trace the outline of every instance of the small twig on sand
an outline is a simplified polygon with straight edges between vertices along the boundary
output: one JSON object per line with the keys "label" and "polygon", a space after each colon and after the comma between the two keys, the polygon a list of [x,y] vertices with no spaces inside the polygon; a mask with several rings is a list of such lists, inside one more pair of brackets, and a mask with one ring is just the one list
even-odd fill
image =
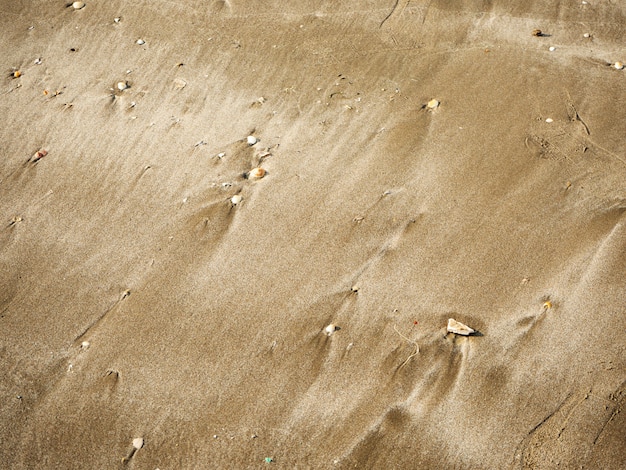
{"label": "small twig on sand", "polygon": [[411,340],[407,337],[398,331],[398,330],[395,325],[393,327],[397,334],[409,343],[413,344],[415,347],[415,351],[410,355],[407,358],[399,367],[400,368],[404,367],[409,361],[412,358],[420,352],[419,347],[416,341]]}

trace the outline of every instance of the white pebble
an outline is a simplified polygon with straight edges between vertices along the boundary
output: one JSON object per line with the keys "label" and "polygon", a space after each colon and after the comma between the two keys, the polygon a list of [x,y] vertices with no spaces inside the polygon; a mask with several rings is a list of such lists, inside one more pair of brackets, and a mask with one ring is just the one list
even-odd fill
{"label": "white pebble", "polygon": [[77,10],[81,9],[85,7],[85,3],[81,1],[76,1],[72,3],[72,7],[76,10]]}
{"label": "white pebble", "polygon": [[234,206],[238,205],[243,199],[243,197],[241,195],[237,194],[238,195],[234,195],[231,199],[231,204]]}
{"label": "white pebble", "polygon": [[338,328],[337,327],[335,324],[332,323],[325,327],[324,332],[327,336],[331,336]]}
{"label": "white pebble", "polygon": [[114,22],[117,24],[119,24],[121,20],[121,18],[120,17],[116,17],[115,19],[114,17]]}
{"label": "white pebble", "polygon": [[552,46],[550,46],[549,49],[550,52],[552,52],[556,50],[556,47]]}
{"label": "white pebble", "polygon": [[258,142],[258,139],[254,136],[251,135],[247,137],[247,142],[249,146],[253,146],[254,145]]}
{"label": "white pebble", "polygon": [[132,444],[135,449],[140,449],[143,447],[144,443],[144,441],[142,437],[138,438],[133,439],[133,440]]}
{"label": "white pebble", "polygon": [[138,39],[136,42],[136,44],[140,45],[144,45],[145,43],[146,42],[142,39]]}
{"label": "white pebble", "polygon": [[552,123],[553,121],[553,119],[552,118],[548,118],[544,121],[547,123]]}

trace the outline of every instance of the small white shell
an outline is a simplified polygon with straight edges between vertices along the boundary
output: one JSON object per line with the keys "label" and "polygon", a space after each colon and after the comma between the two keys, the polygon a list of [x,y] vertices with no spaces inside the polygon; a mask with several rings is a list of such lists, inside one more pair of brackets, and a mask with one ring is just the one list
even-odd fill
{"label": "small white shell", "polygon": [[81,348],[84,349],[85,349],[89,348],[90,344],[88,341],[83,341],[81,344]]}
{"label": "small white shell", "polygon": [[550,52],[554,52],[556,49],[556,47],[552,46],[550,46],[549,49]]}
{"label": "small white shell", "polygon": [[243,199],[244,198],[240,195],[238,194],[231,197],[231,204],[234,206],[240,204]]}
{"label": "small white shell", "polygon": [[460,335],[468,336],[475,332],[475,330],[466,325],[451,318],[449,318],[447,326],[447,330],[448,332]]}
{"label": "small white shell", "polygon": [[251,146],[255,145],[258,141],[258,140],[255,136],[249,135],[246,140],[248,145]]}
{"label": "small white shell", "polygon": [[85,7],[85,3],[81,1],[76,1],[72,3],[72,7],[76,10],[77,10],[81,9]]}
{"label": "small white shell", "polygon": [[118,90],[122,91],[128,88],[129,88],[128,83],[123,81],[121,81],[117,83],[117,86]]}
{"label": "small white shell", "polygon": [[144,442],[143,438],[140,437],[138,438],[133,439],[132,444],[135,449],[137,449],[137,450],[142,448],[144,444]]}
{"label": "small white shell", "polygon": [[440,102],[439,101],[435,99],[431,99],[427,104],[427,108],[432,110],[433,109],[437,108],[440,104]]}
{"label": "small white shell", "polygon": [[180,78],[176,78],[175,80],[174,78],[174,87],[177,89],[182,89],[186,87],[187,83],[186,81]]}
{"label": "small white shell", "polygon": [[328,336],[330,336],[338,329],[336,325],[332,323],[330,324],[324,328],[324,333]]}
{"label": "small white shell", "polygon": [[145,43],[146,42],[142,39],[138,39],[136,42],[136,44],[140,45],[144,45]]}
{"label": "small white shell", "polygon": [[262,168],[258,167],[253,169],[248,173],[248,179],[260,179],[264,177],[267,171]]}
{"label": "small white shell", "polygon": [[547,123],[552,123],[553,121],[553,119],[552,118],[548,118],[544,121]]}
{"label": "small white shell", "polygon": [[624,68],[624,64],[621,62],[618,61],[613,64],[613,67],[618,70],[622,70]]}
{"label": "small white shell", "polygon": [[584,33],[583,36],[585,38],[590,38],[590,34],[588,33]]}

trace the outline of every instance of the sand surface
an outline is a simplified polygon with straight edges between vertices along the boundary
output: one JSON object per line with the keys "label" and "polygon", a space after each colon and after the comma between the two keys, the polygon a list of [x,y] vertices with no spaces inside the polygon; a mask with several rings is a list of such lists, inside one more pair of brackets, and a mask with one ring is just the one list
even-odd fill
{"label": "sand surface", "polygon": [[[11,469],[352,468],[481,469],[626,468],[626,109],[626,72],[611,65],[626,60],[626,3],[619,1],[356,0],[344,1],[88,0],[80,11],[60,1],[3,0],[0,9],[0,460]],[[456,318],[479,332],[468,337],[445,333],[448,318]],[[261,180],[244,177],[255,166],[267,171]],[[330,322],[340,327],[329,337],[322,331]],[[144,440],[131,457],[134,438]]]}

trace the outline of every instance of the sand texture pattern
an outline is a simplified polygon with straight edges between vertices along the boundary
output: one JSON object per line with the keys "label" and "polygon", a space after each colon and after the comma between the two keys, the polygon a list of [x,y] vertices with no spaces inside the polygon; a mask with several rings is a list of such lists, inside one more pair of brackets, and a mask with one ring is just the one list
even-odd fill
{"label": "sand texture pattern", "polygon": [[[58,1],[0,1],[0,463],[10,469],[253,469],[257,468],[478,469],[626,468],[626,76],[626,3],[620,1],[388,0],[383,1],[91,0],[77,6]],[[475,331],[467,336],[446,332],[450,317]]]}

